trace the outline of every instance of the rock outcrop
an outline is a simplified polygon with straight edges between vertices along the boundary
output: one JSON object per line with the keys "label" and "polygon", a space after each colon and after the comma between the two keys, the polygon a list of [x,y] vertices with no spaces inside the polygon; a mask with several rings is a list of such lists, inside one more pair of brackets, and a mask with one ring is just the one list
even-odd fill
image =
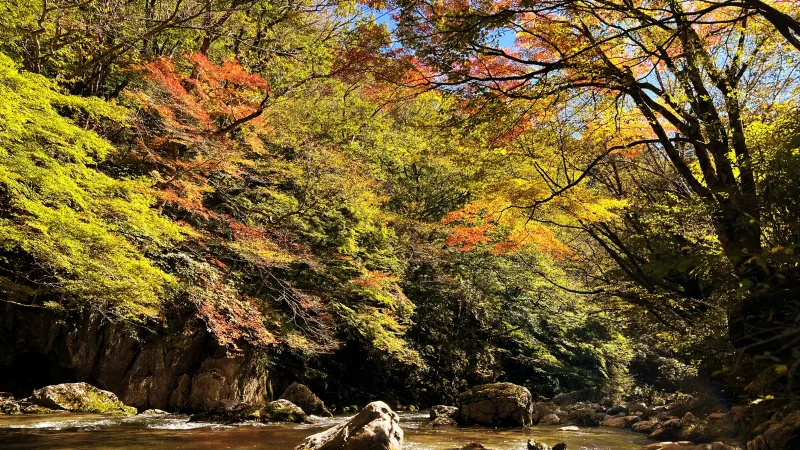
{"label": "rock outcrop", "polygon": [[325,431],[308,437],[294,450],[400,450],[403,442],[403,431],[400,426],[398,415],[392,411],[386,403],[377,401],[369,404],[350,420]]}
{"label": "rock outcrop", "polygon": [[208,333],[205,326],[189,323],[183,327],[175,326],[176,331],[169,335],[137,334],[136,330],[121,324],[110,322],[98,313],[77,313],[67,316],[56,311],[40,310],[33,312],[7,305],[0,307],[0,372],[7,379],[15,373],[26,374],[13,380],[4,380],[10,384],[18,383],[21,397],[44,385],[66,382],[83,381],[115,393],[122,402],[142,410],[154,408],[172,411],[204,411],[229,408],[239,402],[263,406],[269,393],[267,375],[259,353],[253,351],[229,352]]}
{"label": "rock outcrop", "polygon": [[137,413],[137,409],[125,405],[111,392],[102,390],[86,383],[67,383],[43,387],[44,388],[35,391],[27,401],[42,407],[54,410],[63,410],[71,412],[114,414],[126,414],[133,415]]}
{"label": "rock outcrop", "polygon": [[456,419],[459,423],[468,425],[475,424],[486,426],[505,426],[510,427],[531,425],[533,417],[532,397],[529,390],[521,386],[510,383],[495,383],[477,386],[466,392],[459,397],[459,409]]}
{"label": "rock outcrop", "polygon": [[323,416],[332,416],[331,412],[327,409],[323,401],[316,396],[309,388],[302,384],[295,382],[289,385],[280,397],[280,399],[287,400],[301,408],[305,413]]}

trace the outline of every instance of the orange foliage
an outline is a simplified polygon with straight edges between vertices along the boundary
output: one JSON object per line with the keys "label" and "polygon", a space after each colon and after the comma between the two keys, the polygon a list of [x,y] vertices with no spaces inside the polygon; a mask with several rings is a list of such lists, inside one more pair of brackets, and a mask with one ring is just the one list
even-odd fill
{"label": "orange foliage", "polygon": [[446,244],[449,246],[456,247],[463,251],[471,251],[477,244],[484,243],[491,241],[491,238],[486,234],[494,226],[486,224],[488,225],[472,226],[455,226],[452,232],[446,239]]}
{"label": "orange foliage", "polygon": [[368,270],[366,274],[355,281],[361,287],[377,289],[383,288],[392,283],[396,283],[398,280],[397,276],[381,271],[370,271]]}
{"label": "orange foliage", "polygon": [[270,92],[268,83],[261,75],[247,72],[236,60],[225,60],[220,65],[210,61],[203,54],[187,54],[179,58],[164,57],[138,66],[134,69],[147,81],[140,89],[126,91],[127,95],[152,117],[157,119],[158,127],[154,127],[148,117],[143,118],[138,142],[140,158],[160,172],[163,181],[159,183],[161,201],[175,206],[194,215],[213,220],[218,216],[203,205],[204,195],[211,189],[206,178],[213,172],[221,172],[238,177],[244,153],[249,150],[259,151],[261,143],[248,132],[243,140],[233,140],[227,131],[238,122],[249,131],[258,131],[261,125],[260,111],[264,108]]}
{"label": "orange foliage", "polygon": [[224,282],[222,273],[210,266],[204,265],[197,265],[193,267],[197,272],[195,279],[196,284],[188,290],[188,299],[197,307],[197,316],[206,323],[208,331],[214,335],[220,344],[236,346],[237,341],[242,340],[255,345],[264,345],[276,342],[272,334],[265,328],[262,315],[253,313],[259,309],[255,306],[255,300],[248,297],[239,295],[234,287]]}

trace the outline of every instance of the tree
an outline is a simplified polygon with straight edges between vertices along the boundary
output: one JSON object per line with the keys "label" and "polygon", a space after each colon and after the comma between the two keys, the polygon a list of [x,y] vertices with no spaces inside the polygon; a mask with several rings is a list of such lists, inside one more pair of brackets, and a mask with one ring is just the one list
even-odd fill
{"label": "tree", "polygon": [[182,239],[185,229],[159,215],[156,210],[154,193],[148,180],[112,178],[98,170],[98,164],[117,150],[95,132],[78,126],[76,122],[100,128],[109,123],[116,127],[127,125],[126,110],[115,104],[63,94],[53,82],[38,75],[20,73],[8,57],[0,53],[0,129],[0,193],[0,245],[3,263],[0,276],[4,301],[36,307],[71,308],[92,308],[118,318],[142,322],[162,319],[162,308],[175,286],[175,279],[148,257],[170,248]]}
{"label": "tree", "polygon": [[[715,236],[739,283],[753,295],[763,290],[783,292],[798,276],[793,270],[778,274],[763,246],[763,189],[745,129],[757,111],[771,108],[798,88],[793,69],[797,49],[758,15],[770,8],[786,8],[779,12],[789,20],[794,12],[788,4],[765,5],[756,12],[745,4],[722,2],[708,6],[701,2],[613,2],[461,3],[429,4],[398,1],[399,37],[427,66],[437,71],[426,79],[431,86],[462,86],[465,97],[526,104],[518,121],[529,126],[548,122],[548,109],[560,104],[568,115],[579,114],[581,108],[620,113],[622,120],[602,113],[595,119],[583,117],[583,127],[572,131],[583,136],[600,129],[624,131],[632,116],[640,136],[617,136],[593,146],[593,156],[564,169],[559,178],[548,172],[541,181],[549,187],[513,206],[534,212],[544,204],[564,197],[594,176],[599,163],[615,152],[625,150],[647,151],[667,160],[687,195],[700,200],[711,216]],[[517,33],[516,48],[504,48],[497,43],[500,33]],[[732,335],[738,342],[744,337],[732,328]]]}

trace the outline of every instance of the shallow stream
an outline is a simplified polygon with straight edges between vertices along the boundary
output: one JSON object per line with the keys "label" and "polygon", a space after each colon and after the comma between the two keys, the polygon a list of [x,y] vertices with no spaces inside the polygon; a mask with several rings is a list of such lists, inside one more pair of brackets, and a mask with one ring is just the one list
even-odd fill
{"label": "shallow stream", "polygon": [[[344,416],[320,420],[315,424],[223,425],[188,421],[188,417],[179,415],[126,417],[66,414],[0,416],[0,449],[110,449],[114,448],[137,449],[254,449],[291,450],[307,436],[328,428],[348,418]],[[434,428],[430,426],[427,413],[400,413],[401,425],[405,433],[404,450],[442,450],[477,442],[496,450],[525,450],[527,439],[533,438],[551,445],[566,441],[570,450],[585,449],[610,450],[635,450],[647,443],[643,435],[611,428],[587,428],[577,432],[558,432],[558,426],[535,426],[529,429],[456,428],[452,427]]]}

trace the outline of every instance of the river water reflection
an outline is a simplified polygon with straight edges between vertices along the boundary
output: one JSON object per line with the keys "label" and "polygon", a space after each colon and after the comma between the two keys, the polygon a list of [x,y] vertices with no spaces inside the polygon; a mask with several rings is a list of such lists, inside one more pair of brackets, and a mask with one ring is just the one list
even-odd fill
{"label": "river water reflection", "polygon": [[[328,428],[348,417],[336,417],[311,425],[281,424],[231,426],[199,422],[189,422],[187,417],[178,415],[121,417],[115,416],[54,414],[50,415],[0,416],[0,449],[108,449],[116,448],[135,449],[258,449],[291,450],[307,436]],[[579,432],[559,432],[556,426],[536,426],[530,429],[448,428],[431,428],[426,413],[400,413],[402,426],[405,432],[405,450],[439,450],[462,446],[471,442],[477,442],[496,450],[523,450],[527,441],[531,437],[551,445],[563,441],[567,443],[569,449],[634,450],[647,443],[644,436],[627,431],[608,428],[586,428]]]}

